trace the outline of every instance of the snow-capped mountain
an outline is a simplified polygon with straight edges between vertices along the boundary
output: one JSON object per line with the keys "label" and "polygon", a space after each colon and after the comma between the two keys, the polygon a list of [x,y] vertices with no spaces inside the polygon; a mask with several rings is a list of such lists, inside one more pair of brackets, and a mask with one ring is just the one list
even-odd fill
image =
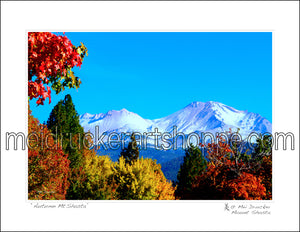
{"label": "snow-capped mountain", "polygon": [[177,126],[177,131],[187,134],[193,132],[224,132],[229,130],[230,127],[235,132],[239,127],[240,129],[239,133],[243,136],[247,136],[252,132],[264,133],[272,131],[272,126],[269,121],[258,114],[245,111],[240,111],[221,103],[209,101],[210,102],[194,102],[188,105],[184,108],[168,116],[158,119],[153,120],[145,119],[135,113],[123,109],[118,111],[112,110],[106,113],[94,114],[90,114],[86,113],[80,116],[80,123],[86,132],[89,131],[94,134],[96,126],[98,126],[100,135],[104,132],[115,132],[119,133],[134,132],[138,132],[142,133],[147,132],[153,132],[156,127],[160,133],[168,132],[172,132],[175,126]]}
{"label": "snow-capped mountain", "polygon": [[94,131],[95,126],[99,126],[99,133],[116,131],[120,132],[137,131],[147,131],[147,128],[152,125],[151,120],[147,120],[134,113],[130,112],[125,109],[118,111],[114,110],[108,111],[106,114],[102,113],[93,115],[87,113],[80,116],[80,124],[84,127],[85,131]]}

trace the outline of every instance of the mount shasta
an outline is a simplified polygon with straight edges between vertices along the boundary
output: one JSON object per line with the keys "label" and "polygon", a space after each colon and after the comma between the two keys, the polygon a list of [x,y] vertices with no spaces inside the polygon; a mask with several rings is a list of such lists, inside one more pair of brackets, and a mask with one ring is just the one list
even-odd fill
{"label": "mount shasta", "polygon": [[92,114],[86,113],[80,116],[80,123],[86,132],[95,133],[96,126],[98,126],[100,135],[104,132],[110,133],[111,132],[121,133],[132,132],[138,132],[142,133],[147,132],[153,132],[156,127],[160,133],[169,132],[171,133],[175,125],[177,127],[177,131],[187,134],[194,132],[211,132],[211,133],[228,131],[231,127],[231,131],[236,131],[238,127],[243,138],[253,132],[263,133],[272,131],[272,124],[265,118],[256,113],[252,113],[247,111],[241,111],[218,102],[208,101],[210,102],[193,102],[182,109],[168,116],[158,119],[153,120],[145,119],[135,113],[123,109],[118,111],[114,110],[109,111],[106,113]]}

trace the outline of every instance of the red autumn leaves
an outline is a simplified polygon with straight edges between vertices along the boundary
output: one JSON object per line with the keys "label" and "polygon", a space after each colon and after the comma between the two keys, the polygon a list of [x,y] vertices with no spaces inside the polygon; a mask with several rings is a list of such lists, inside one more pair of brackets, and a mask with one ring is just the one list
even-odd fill
{"label": "red autumn leaves", "polygon": [[249,162],[240,158],[237,153],[226,144],[222,140],[217,144],[209,144],[207,149],[208,153],[207,157],[209,161],[207,165],[207,169],[201,175],[197,176],[193,184],[192,189],[196,194],[197,198],[211,199],[242,200],[254,200],[271,199],[272,195],[266,190],[271,188],[272,183],[270,178],[271,174],[272,164],[271,157],[265,157],[268,161],[268,163],[264,162],[259,166],[254,162]]}
{"label": "red autumn leaves", "polygon": [[30,144],[28,151],[28,198],[31,199],[38,200],[65,199],[65,197],[69,184],[68,178],[70,174],[68,155],[63,152],[59,144],[57,148],[54,140],[52,136],[46,136],[51,134],[46,126],[39,123],[37,119],[32,116],[30,109],[28,110],[28,133],[33,135]]}
{"label": "red autumn leaves", "polygon": [[81,51],[76,48],[66,36],[59,36],[49,32],[30,32],[28,35],[28,95],[30,99],[38,98],[36,103],[39,105],[43,105],[47,97],[51,103],[51,91],[49,86],[44,86],[51,83],[50,77],[61,78],[59,79],[66,77],[71,68],[76,67],[74,66],[80,67],[82,63],[82,58]]}

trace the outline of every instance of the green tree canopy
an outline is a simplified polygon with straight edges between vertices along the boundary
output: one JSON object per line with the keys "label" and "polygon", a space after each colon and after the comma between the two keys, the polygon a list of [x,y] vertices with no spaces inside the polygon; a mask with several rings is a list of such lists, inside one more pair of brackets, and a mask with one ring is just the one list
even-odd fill
{"label": "green tree canopy", "polygon": [[184,162],[182,163],[179,171],[177,177],[177,181],[178,179],[177,185],[176,196],[182,198],[184,198],[183,194],[191,192],[192,184],[197,176],[200,176],[206,169],[207,162],[203,156],[201,152],[200,148],[193,145],[191,145],[185,152]]}
{"label": "green tree canopy", "polygon": [[123,157],[125,161],[126,164],[129,164],[135,161],[139,158],[139,151],[136,140],[133,132],[131,135],[131,140],[128,145],[128,147],[123,149],[121,152],[120,157]]}
{"label": "green tree canopy", "polygon": [[70,166],[72,168],[80,166],[82,161],[82,152],[83,146],[82,139],[83,141],[84,132],[83,128],[79,122],[79,116],[76,110],[71,97],[69,94],[65,96],[64,100],[59,101],[53,109],[50,114],[49,118],[47,122],[47,126],[57,137],[62,143],[63,149],[65,153],[69,154]]}

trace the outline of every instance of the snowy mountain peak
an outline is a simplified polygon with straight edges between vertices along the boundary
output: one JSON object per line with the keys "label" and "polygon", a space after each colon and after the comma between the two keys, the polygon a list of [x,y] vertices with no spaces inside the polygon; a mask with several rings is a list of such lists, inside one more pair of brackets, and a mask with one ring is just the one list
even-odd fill
{"label": "snowy mountain peak", "polygon": [[225,105],[221,103],[212,101],[203,102],[195,101],[191,103],[184,108],[202,108],[207,107],[205,108],[220,107],[224,107]]}
{"label": "snowy mountain peak", "polygon": [[135,113],[130,112],[124,108],[120,110],[111,110],[106,113],[108,115],[122,115],[132,113],[133,114]]}
{"label": "snowy mountain peak", "polygon": [[86,131],[94,131],[95,126],[99,126],[100,133],[112,131],[119,132],[130,132],[134,131],[143,133],[153,131],[155,127],[161,132],[171,132],[175,125],[179,131],[185,133],[189,133],[197,131],[206,132],[217,132],[228,131],[230,127],[234,132],[238,128],[240,128],[240,133],[245,135],[254,131],[259,133],[270,132],[272,131],[272,126],[269,121],[258,114],[245,111],[240,111],[218,102],[209,101],[204,103],[195,101],[178,111],[170,115],[163,118],[152,120],[145,119],[135,113],[129,111],[124,108],[118,111],[114,110],[109,111],[105,114],[102,113],[93,115],[87,113],[80,116],[80,122]]}
{"label": "snowy mountain peak", "polygon": [[130,112],[126,109],[124,108],[120,110],[111,110],[107,112],[114,113],[121,113],[125,112],[123,113]]}
{"label": "snowy mountain peak", "polygon": [[203,107],[205,103],[196,101],[195,101],[191,103],[184,108],[192,108]]}

